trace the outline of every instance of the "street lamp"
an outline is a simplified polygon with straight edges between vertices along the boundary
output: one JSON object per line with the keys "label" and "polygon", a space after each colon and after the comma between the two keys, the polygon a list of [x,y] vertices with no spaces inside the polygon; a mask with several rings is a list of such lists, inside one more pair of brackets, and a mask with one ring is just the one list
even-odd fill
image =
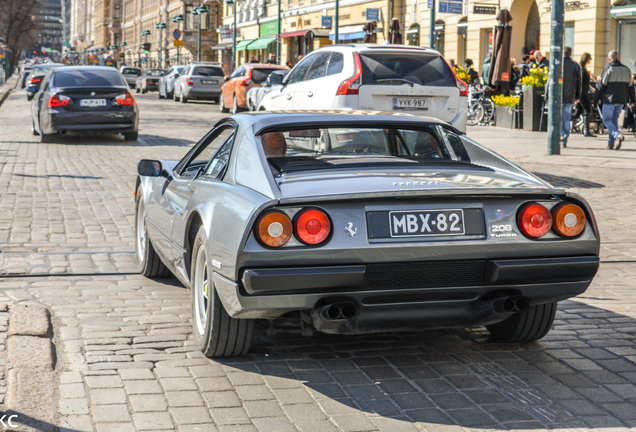
{"label": "street lamp", "polygon": [[[171,21],[176,24],[176,25],[178,29],[179,23],[180,21],[184,21],[184,18],[182,14],[179,14],[173,17],[172,17]],[[179,62],[180,46],[178,45],[176,45],[177,52],[176,55],[176,63],[178,66]]]}
{"label": "street lamp", "polygon": [[159,30],[160,34],[159,45],[159,59],[158,57],[159,63],[159,69],[163,69],[162,53],[163,49],[162,33],[164,28],[166,28],[166,24],[162,22],[158,23],[157,23],[155,27]]}
{"label": "street lamp", "polygon": [[202,14],[208,11],[207,7],[203,4],[200,7],[196,8],[194,8],[193,13],[197,14],[199,18],[198,19],[198,61],[201,61],[201,27],[202,17],[201,19]]}

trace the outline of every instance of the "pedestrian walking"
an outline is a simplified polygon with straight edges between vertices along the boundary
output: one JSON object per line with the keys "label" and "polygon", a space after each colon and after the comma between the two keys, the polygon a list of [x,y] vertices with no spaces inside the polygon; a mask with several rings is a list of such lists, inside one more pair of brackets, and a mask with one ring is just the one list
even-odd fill
{"label": "pedestrian walking", "polygon": [[571,47],[564,47],[563,72],[562,112],[561,139],[561,144],[563,148],[567,147],[567,141],[570,135],[573,104],[580,100],[581,90],[581,73],[580,66],[571,59],[572,51]]}
{"label": "pedestrian walking", "polygon": [[533,54],[534,58],[534,62],[533,62],[538,68],[540,67],[544,67],[548,68],[549,66],[549,62],[547,58],[542,55],[541,51],[537,50],[534,50]]}
{"label": "pedestrian walking", "polygon": [[592,110],[591,101],[589,96],[591,79],[587,66],[590,62],[592,58],[591,54],[587,52],[584,52],[581,57],[579,64],[581,69],[581,94],[580,101],[578,105],[577,114],[581,116],[583,121],[583,135],[586,137],[597,137],[591,133],[589,127]]}
{"label": "pedestrian walking", "polygon": [[[623,121],[623,128],[631,132],[636,132],[636,122],[635,120],[636,110],[628,105],[626,105],[625,110]],[[636,74],[632,74],[632,79],[635,86],[636,86]]]}
{"label": "pedestrian walking", "polygon": [[631,70],[620,62],[617,50],[611,50],[608,54],[609,63],[604,69],[597,83],[597,89],[594,100],[595,102],[602,100],[603,105],[602,110],[603,122],[608,130],[609,135],[607,149],[620,149],[624,140],[624,136],[620,133],[618,125],[618,119],[623,106],[627,103],[633,110],[635,105],[634,85],[631,74]]}
{"label": "pedestrian walking", "polygon": [[277,64],[276,59],[276,54],[272,52],[272,53],[269,54],[269,57],[267,61],[266,60],[266,64]]}

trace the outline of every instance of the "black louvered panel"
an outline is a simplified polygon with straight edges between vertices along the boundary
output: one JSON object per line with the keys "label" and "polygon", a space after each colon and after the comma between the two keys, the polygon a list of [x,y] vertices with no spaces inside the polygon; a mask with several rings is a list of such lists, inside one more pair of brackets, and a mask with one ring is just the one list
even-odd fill
{"label": "black louvered panel", "polygon": [[368,264],[364,282],[364,288],[372,290],[393,289],[459,287],[479,285],[483,284],[486,260],[449,260],[447,261],[433,261]]}

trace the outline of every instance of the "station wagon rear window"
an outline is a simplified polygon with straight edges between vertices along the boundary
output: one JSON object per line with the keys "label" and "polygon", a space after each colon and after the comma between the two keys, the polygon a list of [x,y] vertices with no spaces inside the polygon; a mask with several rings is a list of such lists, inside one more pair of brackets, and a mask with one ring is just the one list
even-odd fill
{"label": "station wagon rear window", "polygon": [[389,54],[375,53],[360,53],[363,72],[362,77],[363,84],[369,84],[400,85],[406,83],[429,86],[456,86],[454,75],[442,57],[437,55],[426,55],[420,54],[416,55],[408,54],[397,55],[393,52]]}
{"label": "station wagon rear window", "polygon": [[141,74],[141,70],[136,68],[126,68],[120,73],[128,75],[133,75],[140,76]]}
{"label": "station wagon rear window", "polygon": [[385,166],[417,166],[423,163],[430,164],[458,163],[467,162],[453,148],[449,149],[444,140],[435,127],[424,127],[420,129],[367,128],[347,127],[329,127],[297,130],[268,132],[261,134],[260,138],[265,155],[273,166],[281,172],[289,172],[346,167]]}
{"label": "station wagon rear window", "polygon": [[208,76],[224,76],[223,70],[221,68],[217,67],[205,67],[201,66],[203,67],[195,67],[191,75]]}

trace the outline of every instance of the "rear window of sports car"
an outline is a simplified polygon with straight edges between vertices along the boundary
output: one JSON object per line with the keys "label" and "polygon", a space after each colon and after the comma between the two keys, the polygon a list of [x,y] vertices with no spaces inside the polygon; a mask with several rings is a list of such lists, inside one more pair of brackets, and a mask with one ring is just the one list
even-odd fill
{"label": "rear window of sports car", "polygon": [[281,172],[292,172],[335,168],[375,166],[416,166],[424,164],[440,164],[469,162],[454,150],[447,147],[444,140],[438,133],[435,127],[426,127],[417,130],[405,129],[338,127],[288,131],[264,132],[260,137],[265,155],[273,166]]}
{"label": "rear window of sports car", "polygon": [[100,70],[96,71],[78,70],[73,71],[58,71],[54,76],[53,81],[53,85],[57,87],[102,87],[125,86],[126,84],[121,74],[115,70],[111,71],[104,71]]}

